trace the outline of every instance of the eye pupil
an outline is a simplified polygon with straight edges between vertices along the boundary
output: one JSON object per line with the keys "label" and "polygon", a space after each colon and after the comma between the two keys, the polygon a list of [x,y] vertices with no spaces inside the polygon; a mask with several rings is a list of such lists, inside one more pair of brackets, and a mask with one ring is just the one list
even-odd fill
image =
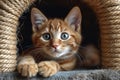
{"label": "eye pupil", "polygon": [[69,38],[69,34],[65,32],[61,34],[61,39],[65,40]]}
{"label": "eye pupil", "polygon": [[48,40],[51,38],[49,33],[45,33],[44,35],[43,33],[43,39]]}

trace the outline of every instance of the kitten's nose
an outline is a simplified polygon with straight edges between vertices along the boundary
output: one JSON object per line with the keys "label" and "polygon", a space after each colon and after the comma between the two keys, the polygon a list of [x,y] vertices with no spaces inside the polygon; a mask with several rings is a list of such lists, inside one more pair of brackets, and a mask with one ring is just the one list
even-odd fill
{"label": "kitten's nose", "polygon": [[58,46],[59,45],[52,45],[52,47],[56,49]]}

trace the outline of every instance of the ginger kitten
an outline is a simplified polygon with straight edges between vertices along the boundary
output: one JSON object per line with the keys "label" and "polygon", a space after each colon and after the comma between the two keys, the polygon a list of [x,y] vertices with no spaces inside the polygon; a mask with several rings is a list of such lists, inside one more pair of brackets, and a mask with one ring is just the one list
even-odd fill
{"label": "ginger kitten", "polygon": [[76,55],[78,52],[81,41],[82,40],[81,35],[81,20],[82,18],[81,13],[79,7],[74,7],[69,13],[65,19],[63,20],[55,18],[56,19],[47,19],[37,8],[33,8],[31,12],[31,19],[33,31],[32,39],[34,47],[23,52],[21,56],[18,59],[18,63],[17,67],[19,74],[20,72],[22,76],[26,76],[30,77],[34,76],[38,73],[44,77],[48,77],[53,75],[57,73],[58,71],[63,70],[71,70],[75,68],[76,68],[77,57]]}

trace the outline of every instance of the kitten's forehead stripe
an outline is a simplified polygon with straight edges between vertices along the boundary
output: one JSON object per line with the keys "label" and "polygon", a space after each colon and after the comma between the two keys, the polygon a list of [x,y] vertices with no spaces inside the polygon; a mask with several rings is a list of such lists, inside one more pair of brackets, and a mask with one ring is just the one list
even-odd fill
{"label": "kitten's forehead stripe", "polygon": [[49,32],[49,30],[50,29],[46,28],[46,31]]}
{"label": "kitten's forehead stripe", "polygon": [[57,23],[57,29],[60,25],[60,22]]}
{"label": "kitten's forehead stripe", "polygon": [[63,31],[67,31],[67,29],[65,28],[63,28]]}
{"label": "kitten's forehead stripe", "polygon": [[56,31],[61,32],[62,30],[62,22],[61,21],[57,19],[54,19],[49,21],[49,25],[51,25],[50,28],[51,33],[52,32]]}
{"label": "kitten's forehead stripe", "polygon": [[59,32],[60,32],[60,26],[59,28],[60,24],[61,23],[57,22],[57,26],[56,27]]}
{"label": "kitten's forehead stripe", "polygon": [[61,26],[60,28],[61,24],[60,21],[56,19],[55,19],[51,21],[50,26],[51,24],[51,29],[57,31],[55,30],[60,31],[61,31]]}

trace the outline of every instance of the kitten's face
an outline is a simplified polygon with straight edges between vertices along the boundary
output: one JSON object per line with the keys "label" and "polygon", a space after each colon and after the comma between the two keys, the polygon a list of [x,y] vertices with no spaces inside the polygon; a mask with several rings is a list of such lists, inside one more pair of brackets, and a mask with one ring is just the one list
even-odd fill
{"label": "kitten's face", "polygon": [[[74,55],[77,51],[79,47],[80,42],[81,43],[80,26],[77,21],[74,26],[74,21],[67,18],[64,21],[59,19],[53,19],[47,20],[47,18],[40,12],[36,9],[35,9],[34,10],[34,11],[31,17],[32,17],[33,31],[34,31],[33,33],[33,37],[32,37],[34,45],[37,47],[41,47],[44,52],[49,56],[54,58],[58,58],[63,57],[70,56]],[[35,12],[35,10],[36,10],[39,12]],[[69,14],[71,14],[70,12]],[[68,21],[69,19],[69,23]],[[72,21],[72,25],[71,23]],[[76,22],[76,19],[75,20]]]}

